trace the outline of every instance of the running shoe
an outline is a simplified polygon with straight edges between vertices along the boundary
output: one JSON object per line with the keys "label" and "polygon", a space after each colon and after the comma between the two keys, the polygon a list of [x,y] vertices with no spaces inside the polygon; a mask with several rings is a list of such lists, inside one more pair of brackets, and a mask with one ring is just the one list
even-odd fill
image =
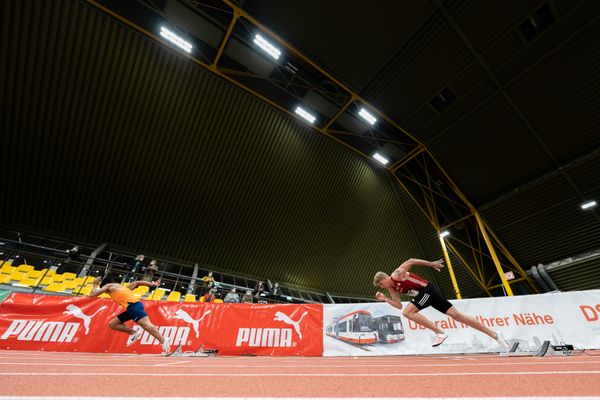
{"label": "running shoe", "polygon": [[170,348],[171,346],[170,339],[165,337],[164,340],[164,341],[161,346],[162,346],[163,353],[161,354],[165,355],[169,355],[170,353]]}
{"label": "running shoe", "polygon": [[502,348],[502,352],[508,352],[510,351],[510,347],[506,340],[505,340],[500,332],[496,332],[497,338],[495,339],[501,347]]}
{"label": "running shoe", "polygon": [[432,347],[436,347],[439,346],[447,339],[448,335],[446,334],[437,334],[435,339],[432,345]]}
{"label": "running shoe", "polygon": [[129,336],[126,346],[129,347],[135,343],[136,341],[140,339],[143,333],[141,330],[139,330]]}

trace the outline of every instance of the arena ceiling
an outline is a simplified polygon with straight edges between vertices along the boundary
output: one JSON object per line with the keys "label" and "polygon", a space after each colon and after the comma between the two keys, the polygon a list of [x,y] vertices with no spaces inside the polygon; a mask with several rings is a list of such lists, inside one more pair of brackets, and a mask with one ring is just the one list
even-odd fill
{"label": "arena ceiling", "polygon": [[[596,209],[581,211],[580,204],[591,199],[600,200],[600,136],[597,131],[600,54],[600,4],[591,0],[570,0],[487,2],[450,0],[414,1],[284,1],[270,0],[208,1],[195,0],[70,1],[60,2],[2,2],[1,57],[3,206],[0,221],[110,242],[124,247],[214,265],[218,268],[342,294],[370,294],[369,279],[378,268],[388,269],[405,257],[440,257],[437,230],[449,229],[459,283],[464,296],[482,295],[497,277],[474,214],[481,215],[504,267],[522,269],[539,262],[550,262],[600,247],[600,215]],[[161,20],[192,42],[198,50],[190,55],[171,47],[157,32]],[[281,61],[273,61],[251,45],[257,31],[284,50]],[[313,127],[293,116],[296,104],[304,104],[319,117]],[[355,113],[364,106],[379,118],[376,126],[367,126]],[[371,157],[376,150],[390,159],[388,167],[378,166]],[[448,275],[437,275],[438,284],[452,292]]]}

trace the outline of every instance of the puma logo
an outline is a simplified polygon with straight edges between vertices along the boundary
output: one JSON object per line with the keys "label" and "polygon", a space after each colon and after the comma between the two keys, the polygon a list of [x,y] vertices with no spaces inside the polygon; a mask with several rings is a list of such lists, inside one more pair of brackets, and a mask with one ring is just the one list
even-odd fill
{"label": "puma logo", "polygon": [[82,319],[84,326],[86,336],[89,332],[90,323],[92,318],[101,311],[108,307],[105,305],[99,308],[96,312],[89,316],[84,313],[80,308],[73,304],[66,305],[66,311],[63,312],[64,314],[71,315],[76,318]]}
{"label": "puma logo", "polygon": [[198,328],[199,324],[205,316],[211,313],[211,310],[209,310],[205,311],[203,315],[197,320],[193,319],[186,311],[180,309],[176,311],[174,319],[181,319],[186,322],[190,324],[192,324],[194,330],[196,334],[196,338],[200,337],[199,336],[199,330]]}
{"label": "puma logo", "polygon": [[308,311],[305,311],[299,319],[298,321],[294,321],[287,315],[280,311],[279,311],[275,313],[275,316],[274,321],[280,321],[293,326],[300,339],[302,339],[302,335],[301,330],[299,325],[302,320],[308,313]]}

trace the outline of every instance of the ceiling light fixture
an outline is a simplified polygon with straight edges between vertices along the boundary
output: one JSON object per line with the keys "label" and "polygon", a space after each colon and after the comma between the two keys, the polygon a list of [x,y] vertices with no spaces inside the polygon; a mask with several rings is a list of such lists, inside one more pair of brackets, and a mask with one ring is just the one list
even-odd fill
{"label": "ceiling light fixture", "polygon": [[361,109],[358,114],[366,121],[371,125],[374,125],[376,121],[377,123],[377,118],[375,117],[364,108],[361,108]]}
{"label": "ceiling light fixture", "polygon": [[253,42],[268,54],[275,59],[279,59],[281,52],[279,49],[274,46],[260,35],[256,34]]}
{"label": "ceiling light fixture", "polygon": [[389,160],[378,153],[375,153],[373,156],[373,158],[379,162],[384,165],[388,164]]}
{"label": "ceiling light fixture", "polygon": [[315,122],[316,118],[316,117],[305,110],[301,107],[299,106],[295,109],[295,113],[297,114],[312,124],[313,123]]}
{"label": "ceiling light fixture", "polygon": [[169,41],[174,44],[188,53],[191,53],[192,48],[192,44],[186,41],[168,29],[161,25],[160,31],[160,35]]}
{"label": "ceiling light fixture", "polygon": [[446,237],[450,235],[450,232],[446,230],[446,231],[441,232],[441,233],[438,235],[442,238]]}
{"label": "ceiling light fixture", "polygon": [[591,201],[581,204],[581,209],[583,210],[595,207],[597,204],[597,202],[595,201]]}

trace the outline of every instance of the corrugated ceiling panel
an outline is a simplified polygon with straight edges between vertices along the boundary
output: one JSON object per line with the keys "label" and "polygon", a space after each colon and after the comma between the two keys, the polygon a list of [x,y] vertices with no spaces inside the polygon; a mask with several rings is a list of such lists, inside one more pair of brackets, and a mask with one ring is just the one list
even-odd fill
{"label": "corrugated ceiling panel", "polygon": [[548,271],[549,275],[561,291],[573,291],[599,289],[600,285],[600,260],[595,259],[585,262],[581,262],[576,265],[572,265],[562,268],[558,268]]}
{"label": "corrugated ceiling panel", "polygon": [[439,10],[408,44],[390,66],[362,93],[366,99],[372,102],[401,124],[404,119],[421,106],[424,102],[428,102],[447,85],[449,81],[470,66],[474,60],[467,48],[445,19]]}
{"label": "corrugated ceiling panel", "polygon": [[480,54],[491,46],[508,31],[518,25],[540,6],[540,0],[526,0],[514,1],[509,4],[505,2],[489,2],[483,3],[476,0],[447,0],[444,3],[449,12],[456,21],[467,37],[475,47]]}
{"label": "corrugated ceiling panel", "polygon": [[527,180],[534,173],[543,171],[552,165],[549,158],[543,151],[541,147],[504,98],[497,93],[482,104],[477,111],[471,113],[428,143],[433,153],[446,170],[455,180],[458,186],[475,205],[490,199],[514,187],[515,183]]}
{"label": "corrugated ceiling panel", "polygon": [[372,294],[371,277],[377,269],[389,270],[418,251],[418,243],[386,174],[367,160],[216,77],[164,47],[78,1],[50,2],[2,2],[2,42],[0,66],[3,129],[0,165],[5,176],[0,220],[96,239],[157,254],[195,261],[234,271],[343,294]]}
{"label": "corrugated ceiling panel", "polygon": [[358,0],[344,1],[335,1],[307,0],[298,2],[274,0],[245,0],[242,7],[285,40],[308,55],[316,62],[360,92],[374,76],[386,66],[429,18],[435,7],[433,3],[416,0],[406,1],[380,0],[375,8],[372,3]]}
{"label": "corrugated ceiling panel", "polygon": [[[556,175],[524,188],[482,213],[494,229],[496,234],[506,243],[508,237],[509,249],[525,269],[540,262],[546,264],[600,247],[600,222],[594,211],[584,211],[580,209],[581,200],[562,175]],[[577,175],[576,169],[566,173]],[[597,187],[595,194],[600,196],[600,191]],[[584,165],[576,167],[586,169]]]}
{"label": "corrugated ceiling panel", "polygon": [[598,106],[598,94],[600,90],[600,80],[596,77],[600,68],[600,20],[596,19],[596,22],[590,25],[559,50],[521,76],[508,87],[509,93],[560,164],[573,157],[580,155],[588,149],[594,149],[600,146],[600,136],[597,129],[600,124],[600,110]]}

